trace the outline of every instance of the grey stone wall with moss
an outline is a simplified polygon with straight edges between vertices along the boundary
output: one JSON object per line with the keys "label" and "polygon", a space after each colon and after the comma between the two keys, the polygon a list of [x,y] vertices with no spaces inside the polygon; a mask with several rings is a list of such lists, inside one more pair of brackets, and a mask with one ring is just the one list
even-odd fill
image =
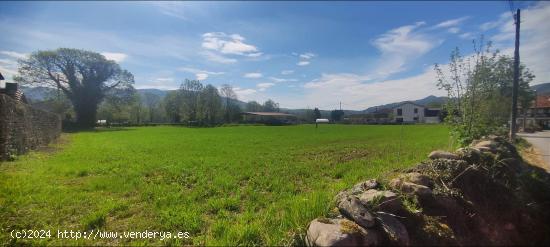
{"label": "grey stone wall with moss", "polygon": [[23,154],[40,146],[45,145],[58,138],[61,132],[61,118],[56,114],[33,108],[29,105],[17,101],[9,96],[4,94],[0,94],[0,160],[9,160],[15,155]]}

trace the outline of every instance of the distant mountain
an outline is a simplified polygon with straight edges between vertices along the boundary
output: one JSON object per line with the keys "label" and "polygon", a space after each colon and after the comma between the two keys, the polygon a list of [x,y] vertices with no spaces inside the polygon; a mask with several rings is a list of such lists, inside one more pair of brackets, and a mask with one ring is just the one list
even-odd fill
{"label": "distant mountain", "polygon": [[47,98],[51,96],[56,95],[57,91],[56,89],[52,88],[37,86],[39,87],[33,87],[21,86],[20,88],[23,92],[26,98],[32,102],[40,101],[44,101]]}
{"label": "distant mountain", "polygon": [[142,94],[142,96],[147,93],[153,94],[158,96],[161,98],[165,97],[168,93],[169,92],[174,90],[165,90],[150,88],[148,89],[136,89],[141,96]]}
{"label": "distant mountain", "polygon": [[[34,102],[43,101],[49,97],[57,94],[57,90],[52,88],[44,87],[30,87],[22,86],[21,88],[29,101]],[[389,109],[403,102],[397,102],[388,104],[370,107],[365,110],[344,110],[346,116],[347,115],[365,113],[371,113],[383,109]],[[431,95],[422,99],[410,101],[421,105],[442,104],[447,101],[447,97],[439,97]],[[143,96],[147,93],[158,95],[162,100],[171,90],[166,90],[150,88],[148,89],[137,89],[138,93]],[[533,86],[531,88],[536,90],[540,93],[550,93],[550,83],[546,83]],[[295,109],[281,108],[280,111],[292,114],[299,115],[305,114],[308,109]],[[246,102],[238,100],[231,100],[243,109],[246,109]],[[323,117],[327,117],[330,116],[330,110],[320,110]],[[223,97],[222,100],[226,100]]]}
{"label": "distant mountain", "polygon": [[[409,101],[417,104],[426,106],[435,105],[440,105],[444,104],[447,100],[449,98],[440,96],[441,97],[431,95],[427,97],[422,99]],[[371,107],[370,107],[363,111],[362,113],[371,113],[384,109],[389,109],[394,107],[406,101],[402,101],[402,102],[389,103],[389,104],[382,105]]]}
{"label": "distant mountain", "polygon": [[550,83],[542,83],[544,84],[540,84],[529,87],[533,90],[536,90],[537,94],[540,95],[545,95],[550,94]]}

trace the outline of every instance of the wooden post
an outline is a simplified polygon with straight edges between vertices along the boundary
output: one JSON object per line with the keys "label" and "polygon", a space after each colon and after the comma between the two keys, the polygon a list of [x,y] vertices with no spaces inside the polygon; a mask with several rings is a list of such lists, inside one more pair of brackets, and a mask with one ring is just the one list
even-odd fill
{"label": "wooden post", "polygon": [[514,71],[512,99],[512,106],[510,130],[510,135],[509,137],[511,142],[515,142],[516,130],[517,104],[518,93],[519,75],[519,45],[520,39],[519,41],[520,35],[520,9],[517,9],[517,12],[515,16],[515,23],[516,27],[515,40],[514,63]]}

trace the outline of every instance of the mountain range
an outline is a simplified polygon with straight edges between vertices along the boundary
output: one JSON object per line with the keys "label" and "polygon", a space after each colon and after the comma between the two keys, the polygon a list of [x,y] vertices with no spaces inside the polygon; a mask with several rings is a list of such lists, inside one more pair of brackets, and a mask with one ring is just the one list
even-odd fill
{"label": "mountain range", "polygon": [[[43,100],[58,93],[55,89],[46,87],[30,87],[22,86],[21,88],[23,92],[30,101],[33,102],[43,101]],[[440,97],[431,95],[424,98],[416,100],[409,100],[412,102],[421,105],[437,107],[445,103],[448,98],[446,97]],[[403,102],[396,102],[387,104],[370,107],[364,110],[344,110],[346,115],[362,113],[372,113],[378,110],[391,108]],[[136,89],[141,96],[148,93],[156,95],[162,98],[166,96],[171,90],[165,90],[151,88],[147,89]],[[545,83],[531,86],[531,89],[536,91],[538,95],[546,94],[550,94],[550,83]],[[281,108],[281,111],[293,114],[302,114],[309,109],[295,109]],[[236,104],[243,108],[246,106],[246,102],[235,100]],[[330,110],[321,110],[322,115],[330,114]]]}

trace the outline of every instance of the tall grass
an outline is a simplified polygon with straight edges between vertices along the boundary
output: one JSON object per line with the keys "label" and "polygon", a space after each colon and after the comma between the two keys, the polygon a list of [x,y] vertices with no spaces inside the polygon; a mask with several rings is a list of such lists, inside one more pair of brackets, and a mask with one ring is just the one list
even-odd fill
{"label": "tall grass", "polygon": [[75,244],[146,244],[253,245],[287,245],[298,242],[309,220],[327,213],[333,196],[338,191],[366,178],[378,177],[390,170],[407,167],[423,159],[430,150],[449,147],[448,130],[442,125],[380,126],[324,125],[316,129],[311,125],[276,127],[252,126],[209,128],[157,127],[129,128],[117,130],[101,130],[67,135],[68,143],[59,145],[60,150],[53,153],[36,152],[19,157],[17,161],[0,163],[0,227],[4,229],[0,234],[0,243],[14,243],[6,233],[14,229],[48,229],[75,230],[98,229],[109,231],[189,231],[191,239],[175,240],[82,240],[78,241],[55,239],[29,241],[35,244],[43,243],[56,245]]}

